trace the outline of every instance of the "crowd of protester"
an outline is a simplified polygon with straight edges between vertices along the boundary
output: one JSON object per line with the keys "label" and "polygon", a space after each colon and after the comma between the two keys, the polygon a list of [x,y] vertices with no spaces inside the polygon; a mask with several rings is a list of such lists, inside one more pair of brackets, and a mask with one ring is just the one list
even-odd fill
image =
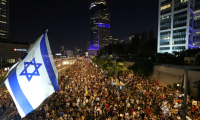
{"label": "crowd of protester", "polygon": [[[130,71],[126,71],[122,74],[118,76],[118,80],[112,79],[102,72],[101,68],[94,66],[90,61],[82,60],[78,60],[75,64],[71,65],[65,72],[65,75],[59,80],[60,90],[54,93],[41,104],[37,109],[26,116],[23,120],[181,120],[182,114],[182,109],[181,105],[183,101],[183,97],[181,93],[174,89],[169,85],[166,87],[162,87],[154,80],[145,79],[134,74]],[[200,110],[197,105],[192,104],[193,100],[188,97],[187,102],[187,118],[192,120],[199,119],[197,114],[200,114]],[[14,120],[21,119],[18,113],[11,115],[8,119]],[[168,110],[171,111],[166,114],[160,109],[166,104]],[[12,101],[10,101],[8,107],[15,109],[16,108]],[[6,110],[6,105],[1,106],[1,111],[4,111]],[[125,85],[119,86],[121,81]],[[0,116],[4,114],[1,112]]]}

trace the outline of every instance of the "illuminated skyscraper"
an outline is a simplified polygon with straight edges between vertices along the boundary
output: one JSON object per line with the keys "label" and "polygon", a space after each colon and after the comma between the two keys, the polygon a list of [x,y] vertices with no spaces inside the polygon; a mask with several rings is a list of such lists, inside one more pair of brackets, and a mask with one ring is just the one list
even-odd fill
{"label": "illuminated skyscraper", "polygon": [[9,39],[10,34],[9,31],[10,33],[9,26],[9,0],[0,0],[0,39]]}
{"label": "illuminated skyscraper", "polygon": [[166,52],[171,53],[174,51],[181,51],[185,49],[187,49],[200,48],[200,0],[159,0],[159,4],[158,33],[158,46],[157,51],[158,53],[162,53]]}
{"label": "illuminated skyscraper", "polygon": [[100,53],[101,49],[105,46],[109,44],[110,28],[110,13],[106,5],[106,1],[102,0],[96,0],[96,1],[91,3],[90,10],[90,30],[89,47],[88,51],[89,55],[96,55]]}

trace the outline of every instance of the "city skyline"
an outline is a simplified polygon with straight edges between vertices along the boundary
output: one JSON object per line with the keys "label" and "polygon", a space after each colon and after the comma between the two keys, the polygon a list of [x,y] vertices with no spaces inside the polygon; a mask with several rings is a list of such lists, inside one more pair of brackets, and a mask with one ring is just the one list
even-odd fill
{"label": "city skyline", "polygon": [[[62,1],[56,2],[51,0],[47,1],[37,1],[23,1],[23,3],[18,1],[10,1],[10,23],[11,37],[10,37],[13,41],[17,41],[28,42],[33,43],[37,36],[42,34],[46,29],[49,29],[48,35],[49,37],[50,45],[52,45],[52,52],[59,52],[61,46],[66,46],[64,47],[73,51],[76,46],[84,50],[82,51],[86,51],[86,45],[89,38],[89,8],[92,1]],[[157,29],[158,4],[158,0],[148,1],[143,0],[135,2],[130,0],[122,2],[112,0],[107,2],[108,9],[111,13],[111,33],[110,35],[116,38],[128,40],[128,36],[136,32],[147,31],[151,29]],[[26,6],[22,5],[26,4]]]}

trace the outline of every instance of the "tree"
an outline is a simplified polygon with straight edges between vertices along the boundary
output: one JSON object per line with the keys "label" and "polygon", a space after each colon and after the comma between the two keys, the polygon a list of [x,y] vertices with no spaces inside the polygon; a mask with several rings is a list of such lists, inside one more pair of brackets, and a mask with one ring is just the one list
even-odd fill
{"label": "tree", "polygon": [[101,51],[100,56],[105,55],[105,56],[114,55],[115,54],[117,56],[122,55],[127,52],[126,51],[125,47],[121,44],[117,44],[119,43],[115,44],[110,44],[104,47]]}
{"label": "tree", "polygon": [[109,76],[113,76],[115,73],[115,66],[113,65],[114,66],[109,66],[107,67],[108,75]]}
{"label": "tree", "polygon": [[95,57],[91,59],[92,61],[93,62],[99,66],[101,68],[107,72],[108,76],[113,76],[115,73],[115,67],[111,61],[109,59],[105,58],[101,59],[100,57]]}
{"label": "tree", "polygon": [[197,91],[197,99],[200,100],[200,79],[199,81],[195,81],[194,84],[194,86],[193,87],[197,89],[198,93]]}
{"label": "tree", "polygon": [[120,62],[117,63],[118,74],[122,74],[126,69],[126,66],[125,68],[124,63]]}
{"label": "tree", "polygon": [[153,65],[152,61],[144,59],[144,60],[137,61],[132,67],[128,67],[131,68],[134,73],[144,77],[148,77],[153,73],[153,69],[154,65]]}

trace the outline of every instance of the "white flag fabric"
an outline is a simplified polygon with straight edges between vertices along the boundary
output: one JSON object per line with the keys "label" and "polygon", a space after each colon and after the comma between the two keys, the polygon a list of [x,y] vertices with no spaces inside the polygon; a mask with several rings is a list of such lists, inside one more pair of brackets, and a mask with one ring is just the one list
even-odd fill
{"label": "white flag fabric", "polygon": [[168,109],[167,104],[164,105],[160,107],[162,111],[166,109]]}
{"label": "white flag fabric", "polygon": [[76,106],[77,104],[78,108],[80,103],[80,98],[78,98]]}
{"label": "white flag fabric", "polygon": [[27,52],[18,62],[18,63],[14,65],[8,74],[8,78],[6,79],[5,84],[13,99],[20,115],[22,118],[35,109],[48,97],[53,93],[56,91],[60,90],[58,83],[58,79],[57,81],[58,75],[57,70],[54,63],[50,48],[49,43],[47,36],[47,32],[43,33],[39,38]]}
{"label": "white flag fabric", "polygon": [[128,102],[129,99],[129,95],[128,97],[125,102]]}
{"label": "white flag fabric", "polygon": [[167,105],[167,101],[163,101],[162,106],[160,107],[162,111],[168,108]]}

